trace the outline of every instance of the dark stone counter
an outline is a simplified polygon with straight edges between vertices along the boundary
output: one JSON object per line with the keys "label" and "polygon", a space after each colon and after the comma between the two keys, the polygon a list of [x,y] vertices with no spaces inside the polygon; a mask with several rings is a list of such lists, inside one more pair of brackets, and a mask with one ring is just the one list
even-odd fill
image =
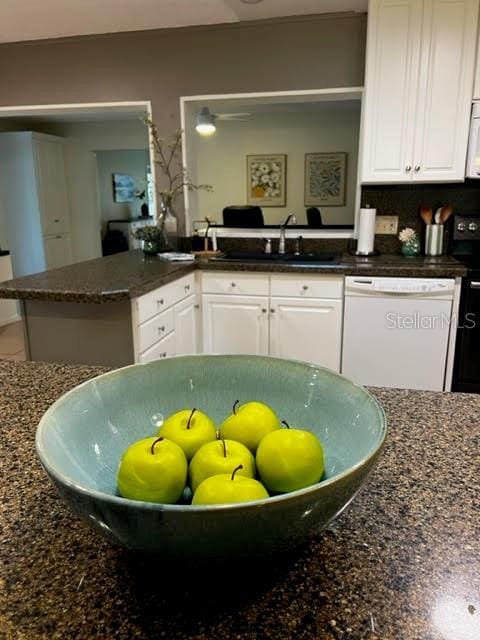
{"label": "dark stone counter", "polygon": [[30,363],[0,362],[0,462],[3,478],[0,487],[0,638],[7,640],[154,640],[158,638],[202,640],[478,640],[480,627],[480,514],[478,463],[480,440],[480,396],[374,389],[389,415],[389,434],[384,452],[367,485],[335,523],[291,557],[242,571],[232,566],[205,569],[168,567],[168,558],[142,558],[107,544],[72,515],[51,485],[34,454],[34,434],[41,415],[59,395],[104,369]]}
{"label": "dark stone counter", "polygon": [[201,259],[193,263],[170,263],[155,256],[146,258],[141,250],[137,250],[75,264],[60,268],[0,283],[0,298],[100,303],[117,301],[137,297],[187,274],[195,269],[284,273],[284,272],[375,276],[452,278],[465,275],[467,269],[451,256],[406,258],[400,255],[385,255],[369,258],[361,258],[347,254],[343,255],[338,263],[324,266],[311,266],[274,263],[262,264],[223,262]]}

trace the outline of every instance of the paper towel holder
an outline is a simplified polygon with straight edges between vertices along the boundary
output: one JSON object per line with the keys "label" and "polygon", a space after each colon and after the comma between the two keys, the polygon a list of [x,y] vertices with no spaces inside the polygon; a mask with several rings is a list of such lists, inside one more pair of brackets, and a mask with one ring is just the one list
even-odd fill
{"label": "paper towel holder", "polygon": [[[379,252],[375,250],[374,246],[375,232],[372,228],[373,235],[372,240],[372,250],[358,250],[358,246],[361,234],[361,230],[357,241],[357,248],[353,255],[361,257],[369,257],[374,256],[379,254]],[[376,209],[371,209],[370,205],[366,203],[365,208],[366,210],[370,210],[373,214],[375,221]],[[362,212],[362,209],[359,211]]]}

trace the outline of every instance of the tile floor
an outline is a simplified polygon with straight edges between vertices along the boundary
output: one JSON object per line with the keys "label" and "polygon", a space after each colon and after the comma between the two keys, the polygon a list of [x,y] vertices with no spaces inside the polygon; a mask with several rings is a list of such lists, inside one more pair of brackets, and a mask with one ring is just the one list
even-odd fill
{"label": "tile floor", "polygon": [[0,359],[13,360],[26,360],[23,330],[22,321],[17,322],[0,327]]}

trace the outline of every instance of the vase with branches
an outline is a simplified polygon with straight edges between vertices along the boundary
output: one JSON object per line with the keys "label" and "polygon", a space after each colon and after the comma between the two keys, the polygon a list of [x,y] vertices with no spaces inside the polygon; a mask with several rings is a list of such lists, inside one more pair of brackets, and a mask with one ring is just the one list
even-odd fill
{"label": "vase with branches", "polygon": [[[155,165],[163,175],[161,186],[157,187],[157,193],[159,197],[159,206],[160,212],[157,216],[157,225],[161,231],[172,234],[176,232],[176,216],[174,210],[174,204],[181,195],[185,188],[191,191],[205,190],[212,191],[212,186],[207,184],[196,184],[192,182],[187,170],[183,165],[181,153],[182,145],[182,130],[177,130],[169,139],[165,139],[160,136],[156,125],[151,119],[146,118],[145,123],[149,128],[155,156]],[[171,228],[175,225],[175,231]]]}

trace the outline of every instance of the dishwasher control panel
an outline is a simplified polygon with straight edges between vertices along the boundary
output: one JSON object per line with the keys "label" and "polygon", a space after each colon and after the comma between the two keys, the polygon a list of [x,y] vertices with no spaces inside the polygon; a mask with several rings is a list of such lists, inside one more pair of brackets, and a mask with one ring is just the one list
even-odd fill
{"label": "dishwasher control panel", "polygon": [[358,295],[395,294],[413,295],[446,294],[452,295],[454,290],[454,279],[448,279],[408,278],[400,278],[376,277],[372,278],[360,277],[347,277],[345,280],[345,295]]}

